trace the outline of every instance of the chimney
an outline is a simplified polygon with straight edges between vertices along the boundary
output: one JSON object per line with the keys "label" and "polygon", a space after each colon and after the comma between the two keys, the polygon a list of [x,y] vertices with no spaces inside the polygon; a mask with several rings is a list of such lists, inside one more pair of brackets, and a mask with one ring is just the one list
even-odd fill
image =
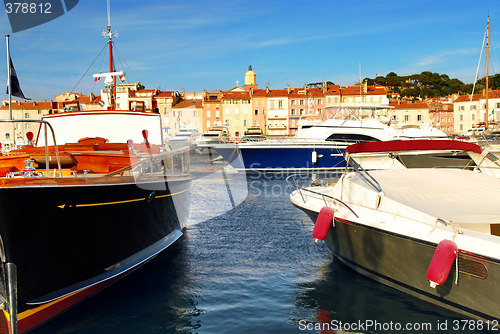
{"label": "chimney", "polygon": [[269,87],[266,87],[266,93],[268,94],[270,90],[269,91]]}
{"label": "chimney", "polygon": [[325,81],[323,84],[323,94],[326,94],[327,90],[327,84]]}
{"label": "chimney", "polygon": [[364,82],[363,87],[363,92],[366,93],[367,93],[368,89],[367,78]]}
{"label": "chimney", "polygon": [[287,84],[287,92],[289,95],[291,91],[290,88],[289,84]]}

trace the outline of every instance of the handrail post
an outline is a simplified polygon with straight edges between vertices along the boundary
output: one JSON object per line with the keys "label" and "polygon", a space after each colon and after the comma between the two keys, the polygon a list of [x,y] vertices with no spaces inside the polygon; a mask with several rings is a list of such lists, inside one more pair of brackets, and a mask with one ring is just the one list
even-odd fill
{"label": "handrail post", "polygon": [[49,157],[47,141],[47,131],[48,131],[47,127],[47,123],[44,123],[44,132],[45,146],[45,150],[46,168],[46,174],[48,178],[49,176],[50,171],[49,162]]}

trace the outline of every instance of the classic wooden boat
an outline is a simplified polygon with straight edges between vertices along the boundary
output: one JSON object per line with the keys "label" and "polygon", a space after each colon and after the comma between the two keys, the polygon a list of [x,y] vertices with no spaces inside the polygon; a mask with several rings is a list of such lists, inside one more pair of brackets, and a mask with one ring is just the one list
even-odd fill
{"label": "classic wooden boat", "polygon": [[[108,108],[95,111],[57,111],[38,120],[11,120],[0,120],[11,123],[40,123],[38,136],[28,135],[29,145],[4,153],[0,159],[0,333],[24,333],[33,329],[136,269],[165,249],[182,236],[189,213],[192,175],[188,172],[190,165],[188,148],[165,151],[161,128],[161,115],[156,112],[115,110],[116,76],[124,74],[114,71],[112,52],[111,28],[108,20],[110,60],[110,73],[99,73],[93,77],[105,77],[105,85],[109,93]],[[11,96],[9,67],[9,102]]]}
{"label": "classic wooden boat", "polygon": [[390,142],[353,144],[346,149],[346,159],[355,170],[344,174],[334,186],[297,188],[290,196],[291,202],[306,213],[315,223],[313,235],[316,239],[323,240],[338,259],[357,272],[382,283],[422,299],[473,318],[483,319],[493,325],[500,319],[500,310],[497,304],[500,293],[498,286],[500,279],[500,207],[497,202],[500,195],[500,179],[478,172],[457,169],[433,168],[418,168],[366,171],[352,158],[351,153],[370,152],[388,152],[399,149],[398,145],[406,145],[405,150],[418,149],[439,149],[439,145],[447,145],[442,149],[450,149],[452,144],[458,144],[457,150],[467,149],[475,154],[481,154],[481,149],[478,145],[467,143],[428,141],[409,141],[400,143]]}

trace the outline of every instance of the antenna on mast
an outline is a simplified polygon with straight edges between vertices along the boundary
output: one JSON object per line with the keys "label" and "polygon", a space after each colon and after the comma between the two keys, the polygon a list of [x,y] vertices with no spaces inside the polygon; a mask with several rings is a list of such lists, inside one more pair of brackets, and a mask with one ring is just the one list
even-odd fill
{"label": "antenna on mast", "polygon": [[107,3],[107,7],[108,23],[108,30],[109,32],[111,28],[110,17],[110,1],[108,0]]}

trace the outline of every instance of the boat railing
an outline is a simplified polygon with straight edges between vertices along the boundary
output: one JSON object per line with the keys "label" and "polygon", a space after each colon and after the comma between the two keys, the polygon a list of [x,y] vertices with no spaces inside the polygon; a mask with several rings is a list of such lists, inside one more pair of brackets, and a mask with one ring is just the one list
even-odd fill
{"label": "boat railing", "polygon": [[324,139],[314,138],[306,138],[286,137],[281,138],[266,138],[265,140],[251,139],[243,140],[240,138],[225,138],[221,139],[221,143],[226,144],[233,144],[242,143],[254,145],[259,146],[266,146],[270,145],[277,146],[296,145],[313,146],[336,146],[340,148],[344,148],[350,143],[340,143],[337,141],[325,141]]}
{"label": "boat railing", "polygon": [[[309,187],[304,187],[298,184],[298,182],[303,181],[308,178],[311,174],[292,174],[285,179],[288,185],[295,189],[291,192],[293,196],[297,192],[299,193],[304,203],[307,203],[307,197],[302,193],[305,192],[311,193],[321,197],[325,205],[325,206],[329,206],[332,201],[343,206],[346,208],[358,218],[360,218],[353,209],[348,205],[344,202],[337,198],[333,196],[322,193],[314,190]],[[320,186],[324,187],[329,185],[324,183],[332,182],[333,179],[338,178],[329,173],[323,175],[323,181],[320,181],[322,177],[318,177],[316,173],[312,175],[312,182],[311,186]],[[330,200],[330,203],[327,201]]]}
{"label": "boat railing", "polygon": [[135,163],[107,174],[104,176],[113,176],[127,174],[135,177],[144,176],[155,176],[159,175],[170,176],[176,176],[189,175],[190,171],[190,161],[189,146],[153,155],[149,154],[141,155],[141,160]]}
{"label": "boat railing", "polygon": [[48,178],[49,174],[49,161],[50,161],[49,157],[48,142],[47,138],[48,136],[48,132],[47,128],[50,128],[54,145],[59,175],[62,175],[61,164],[60,158],[57,145],[54,131],[51,125],[48,121],[42,120],[26,120],[28,119],[20,120],[4,120],[0,119],[0,122],[9,123],[38,123],[43,124],[44,130],[45,147],[46,175]]}

